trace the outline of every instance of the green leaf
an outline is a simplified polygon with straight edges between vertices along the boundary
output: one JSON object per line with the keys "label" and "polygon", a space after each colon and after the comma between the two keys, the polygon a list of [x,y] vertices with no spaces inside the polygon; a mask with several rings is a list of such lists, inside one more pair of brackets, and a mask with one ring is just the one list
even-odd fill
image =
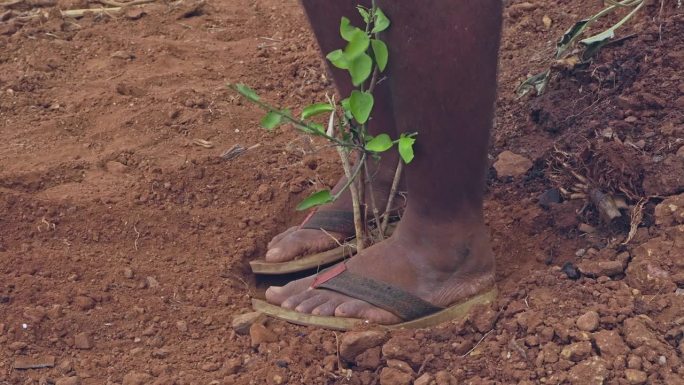
{"label": "green leaf", "polygon": [[364,53],[359,56],[353,61],[350,64],[348,70],[351,76],[353,85],[358,86],[365,82],[371,74],[372,68],[372,61],[371,57]]}
{"label": "green leaf", "polygon": [[307,106],[302,112],[301,119],[307,119],[313,116],[315,116],[323,113],[332,111],[335,108],[328,103],[318,103]]}
{"label": "green leaf", "polygon": [[556,59],[560,59],[563,54],[567,51],[572,44],[582,33],[589,25],[594,20],[590,19],[582,19],[584,20],[577,21],[571,28],[567,30],[558,42],[555,55]]}
{"label": "green leaf", "polygon": [[331,194],[330,190],[321,190],[311,195],[297,205],[296,210],[301,211],[306,210],[310,208],[332,202],[334,199]]}
{"label": "green leaf", "polygon": [[236,84],[236,88],[239,93],[245,97],[253,101],[257,101],[260,99],[256,92],[249,87],[243,84]]}
{"label": "green leaf", "polygon": [[341,99],[340,103],[346,112],[347,111],[351,111],[350,102],[350,98],[346,98],[342,100]]}
{"label": "green leaf", "polygon": [[375,15],[374,27],[372,31],[372,33],[378,33],[383,31],[387,29],[390,25],[390,21],[384,13],[380,8],[376,8],[374,13]]}
{"label": "green leaf", "polygon": [[329,53],[326,57],[335,67],[342,69],[349,69],[350,64],[342,50],[338,49]]}
{"label": "green leaf", "polygon": [[370,13],[367,9],[362,6],[358,5],[357,8],[358,11],[361,16],[366,24],[370,23]]}
{"label": "green leaf", "polygon": [[374,99],[371,93],[364,92],[353,90],[351,95],[349,99],[349,108],[354,118],[357,122],[361,124],[365,124],[369,117],[373,107],[374,103]]}
{"label": "green leaf", "polygon": [[353,34],[353,36],[344,50],[345,57],[348,61],[352,61],[367,51],[370,43],[370,39],[364,31],[357,29]]}
{"label": "green leaf", "polygon": [[386,134],[380,134],[369,141],[365,146],[365,150],[372,151],[378,153],[384,152],[390,149],[393,145],[391,138]]}
{"label": "green leaf", "polygon": [[355,32],[355,31],[359,29],[357,28],[352,25],[351,24],[349,19],[345,17],[341,17],[340,30],[340,34],[343,39],[347,41],[351,41],[353,37]]}
{"label": "green leaf", "polygon": [[272,111],[265,115],[261,121],[261,123],[262,127],[267,128],[265,129],[271,130],[278,126],[281,122],[282,117],[280,113]]}
{"label": "green leaf", "polygon": [[414,153],[413,146],[416,140],[416,139],[410,136],[405,136],[403,133],[398,141],[398,150],[402,159],[403,159],[406,164],[410,163],[414,158]]}
{"label": "green leaf", "polygon": [[388,62],[388,49],[386,44],[382,40],[372,39],[371,43],[377,65],[380,71],[384,71]]}
{"label": "green leaf", "polygon": [[541,73],[535,75],[527,79],[522,83],[518,87],[515,92],[520,97],[522,97],[534,90],[537,96],[541,95],[545,90],[548,84],[551,74],[550,69]]}

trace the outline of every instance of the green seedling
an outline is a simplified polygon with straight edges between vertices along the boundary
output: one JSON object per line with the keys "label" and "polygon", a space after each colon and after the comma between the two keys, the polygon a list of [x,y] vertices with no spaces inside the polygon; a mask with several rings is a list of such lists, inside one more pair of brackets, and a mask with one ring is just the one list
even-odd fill
{"label": "green seedling", "polygon": [[[615,31],[622,26],[636,14],[645,4],[645,0],[625,0],[621,1],[611,0],[604,0],[607,7],[591,17],[579,21],[566,31],[557,44],[554,59],[556,65],[565,68],[573,68],[587,65],[598,52],[602,48],[613,41],[615,37]],[[534,90],[540,96],[545,90],[551,77],[553,66],[545,71],[532,76],[525,80],[516,90],[518,97],[522,97]],[[580,40],[587,29],[599,19],[620,9],[632,9],[629,13],[611,27],[599,33]]]}
{"label": "green seedling", "polygon": [[[229,84],[229,87],[267,112],[260,123],[265,129],[272,130],[284,124],[289,124],[296,129],[308,135],[324,138],[337,149],[347,181],[344,188],[334,194],[328,189],[315,192],[296,206],[298,210],[305,210],[336,201],[347,188],[352,196],[357,249],[362,250],[367,242],[367,231],[364,220],[367,216],[368,206],[365,201],[365,189],[370,188],[371,212],[380,228],[380,239],[386,230],[393,198],[395,194],[403,163],[410,163],[414,157],[413,147],[416,134],[403,134],[398,138],[392,138],[386,134],[371,136],[367,130],[375,103],[373,92],[389,61],[389,49],[379,35],[390,27],[391,22],[382,10],[373,4],[371,8],[360,6],[356,7],[365,23],[364,29],[354,26],[346,16],[341,19],[339,31],[347,45],[330,53],[325,57],[334,67],[348,71],[354,91],[338,102],[329,97],[327,101],[306,106],[296,118],[290,110],[276,107],[262,100],[256,92],[244,84]],[[401,157],[387,206],[381,215],[375,203],[368,163],[369,159],[379,159],[380,155],[396,147]],[[327,125],[311,120],[327,114]]]}

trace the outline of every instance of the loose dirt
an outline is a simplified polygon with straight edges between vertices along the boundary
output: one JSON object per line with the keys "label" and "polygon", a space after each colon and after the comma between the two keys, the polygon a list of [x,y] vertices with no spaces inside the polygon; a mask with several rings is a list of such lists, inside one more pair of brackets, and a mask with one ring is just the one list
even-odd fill
{"label": "loose dirt", "polygon": [[[480,308],[470,319],[420,331],[333,333],[245,315],[263,287],[249,272],[247,262],[263,254],[269,238],[303,218],[292,209],[307,193],[334,183],[339,175],[334,154],[288,129],[269,133],[258,127],[261,113],[225,88],[225,82],[245,82],[274,103],[300,107],[334,91],[297,1],[256,0],[155,2],[123,14],[62,18],[56,10],[85,7],[87,1],[26,1],[0,9],[0,357],[0,384],[339,384],[684,384],[684,55],[684,8],[675,0],[653,1],[619,33],[630,38],[606,47],[587,69],[557,72],[543,97],[518,99],[513,92],[522,79],[545,68],[559,36],[576,21],[600,9],[600,2],[589,0],[506,2],[505,30],[500,59],[500,94],[490,156],[493,165],[503,150],[527,158],[524,169],[499,177],[491,167],[485,212],[497,255],[500,298],[492,308]],[[572,171],[585,179],[576,195],[592,188],[626,203],[620,217],[608,223],[589,199],[563,199],[557,188],[573,193],[579,183]],[[44,14],[28,20],[20,15],[33,9]],[[238,146],[247,150],[236,157],[224,155]]]}

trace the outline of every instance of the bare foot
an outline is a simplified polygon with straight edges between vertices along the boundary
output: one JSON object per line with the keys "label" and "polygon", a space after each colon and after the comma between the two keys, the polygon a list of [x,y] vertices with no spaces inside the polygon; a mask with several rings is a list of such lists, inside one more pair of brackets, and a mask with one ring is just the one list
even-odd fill
{"label": "bare foot", "polygon": [[[327,230],[300,228],[300,226],[295,226],[276,236],[269,243],[265,259],[270,262],[284,262],[292,260],[304,255],[317,253],[336,248],[340,242],[354,236],[353,225],[349,230],[342,232]],[[375,200],[380,212],[384,211],[393,179],[386,177],[377,177],[374,183]],[[350,195],[346,192],[336,202],[319,208],[317,212],[323,212],[336,210],[341,211],[352,212],[352,204]],[[342,179],[335,188],[338,188],[345,183],[346,179]],[[403,203],[395,199],[395,207]],[[370,198],[367,198],[367,203],[370,203]]]}
{"label": "bare foot", "polygon": [[[385,241],[369,248],[346,262],[348,271],[383,282],[405,290],[436,306],[446,307],[492,287],[494,283],[494,261],[485,226],[479,221],[474,224],[459,223],[438,225],[413,221],[406,223],[405,217],[392,237]],[[266,293],[266,298],[270,303],[300,312],[316,315],[358,318],[381,324],[394,324],[402,321],[397,315],[361,300],[328,290],[311,288],[315,275],[289,283],[282,287],[270,287]]]}

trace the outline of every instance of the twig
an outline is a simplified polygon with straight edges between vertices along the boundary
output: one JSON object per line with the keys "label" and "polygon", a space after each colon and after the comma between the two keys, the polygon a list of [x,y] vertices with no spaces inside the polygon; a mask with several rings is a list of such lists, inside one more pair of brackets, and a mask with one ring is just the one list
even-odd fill
{"label": "twig", "polygon": [[642,198],[635,206],[631,216],[630,223],[630,230],[628,236],[622,244],[625,245],[629,243],[633,239],[637,232],[638,226],[641,222],[643,218],[643,208],[648,201],[647,197],[646,199]]}
{"label": "twig", "polygon": [[128,2],[120,2],[113,0],[96,0],[96,2],[98,2],[102,4],[111,6],[116,7],[123,7],[132,6],[150,3],[155,1],[157,0],[135,0]]}
{"label": "twig", "polygon": [[383,215],[383,220],[380,229],[381,234],[385,235],[389,222],[390,217],[390,213],[394,199],[396,195],[400,179],[402,174],[403,168],[403,163],[401,159],[400,159],[397,166],[391,188],[388,199],[387,204],[385,211]]}
{"label": "twig", "polygon": [[483,337],[468,351],[464,354],[459,357],[463,358],[467,356],[475,350],[484,340],[493,330],[493,329],[483,335]]}
{"label": "twig", "polygon": [[140,237],[140,233],[137,229],[135,225],[134,226],[134,230],[136,234],[136,237],[134,241],[134,247],[137,252],[138,249],[138,240]]}
{"label": "twig", "polygon": [[78,9],[61,11],[61,15],[65,17],[72,17],[76,18],[81,17],[89,13],[100,14],[107,14],[110,12],[118,12],[122,10],[122,7],[109,7],[107,8],[102,8],[82,9]]}

